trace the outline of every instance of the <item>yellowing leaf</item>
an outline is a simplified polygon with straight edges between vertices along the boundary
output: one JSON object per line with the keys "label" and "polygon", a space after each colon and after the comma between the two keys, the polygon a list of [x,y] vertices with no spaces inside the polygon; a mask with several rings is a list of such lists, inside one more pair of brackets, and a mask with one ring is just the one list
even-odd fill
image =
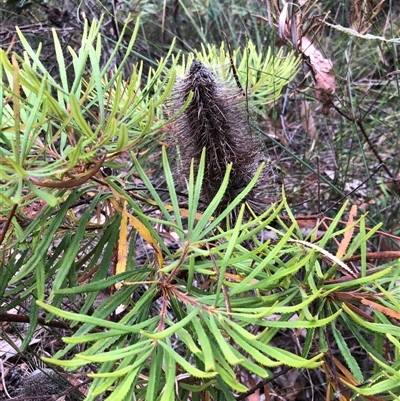
{"label": "yellowing leaf", "polygon": [[163,265],[163,258],[161,250],[157,242],[152,236],[148,229],[138,219],[129,213],[127,212],[128,219],[131,225],[136,229],[146,242],[148,242],[152,247],[156,253],[157,255],[158,266],[160,269]]}
{"label": "yellowing leaf", "polygon": [[[128,231],[127,224],[128,218],[126,208],[126,202],[127,201],[123,200],[123,205],[122,216],[120,226],[118,245],[117,263],[116,268],[116,274],[118,274],[126,271],[127,255],[127,241]],[[122,285],[120,282],[115,284],[116,289],[120,289]]]}
{"label": "yellowing leaf", "polygon": [[140,222],[140,220],[135,217],[126,210],[126,204],[124,199],[124,206],[121,210],[121,207],[116,201],[111,199],[111,201],[114,206],[116,210],[122,214],[120,229],[119,246],[118,252],[117,273],[124,272],[126,268],[127,254],[127,221],[129,221],[130,225],[135,228],[145,241],[152,246],[157,256],[157,264],[160,269],[163,265],[163,258],[161,250],[158,244],[144,224]]}

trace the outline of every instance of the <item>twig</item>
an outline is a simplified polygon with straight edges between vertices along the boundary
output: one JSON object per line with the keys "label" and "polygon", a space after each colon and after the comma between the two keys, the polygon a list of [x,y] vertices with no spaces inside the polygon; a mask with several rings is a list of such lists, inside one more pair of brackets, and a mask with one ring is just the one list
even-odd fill
{"label": "twig", "polygon": [[243,94],[244,96],[245,94],[245,93],[239,79],[236,68],[234,64],[232,51],[228,40],[225,32],[223,30],[222,32],[224,36],[224,37],[228,52],[230,61],[230,65],[232,73],[238,88]]}
{"label": "twig", "polygon": [[352,122],[355,122],[359,128],[364,138],[377,159],[380,163],[387,174],[393,179],[393,175],[390,171],[386,166],[383,160],[378,153],[369,138],[362,123],[362,119],[358,119],[351,116],[343,112],[342,110],[332,103],[332,107],[334,107],[337,112],[346,119]]}
{"label": "twig", "polygon": [[[30,318],[27,316],[13,314],[7,313],[0,313],[0,322],[12,322],[27,323],[31,323]],[[38,317],[37,322],[42,325],[56,328],[67,329],[71,329],[69,326],[62,322],[56,321],[52,321],[48,322],[47,323],[45,319]]]}
{"label": "twig", "polygon": [[265,379],[260,382],[245,393],[241,394],[235,398],[237,401],[244,400],[250,395],[254,394],[256,391],[262,388],[267,384],[278,377],[288,372],[291,368],[286,368],[281,372],[275,375],[273,376],[275,377]]}
{"label": "twig", "polygon": [[355,192],[370,179],[379,171],[382,167],[385,168],[384,164],[380,164],[375,171],[371,172],[373,173],[368,177],[355,188],[351,191],[347,193],[337,201],[333,204],[326,210],[323,212],[326,213],[340,203],[350,195]]}
{"label": "twig", "polygon": [[[379,252],[368,252],[365,254],[366,260],[370,260],[372,259],[376,260],[383,259],[400,259],[400,251],[383,251]],[[362,255],[354,255],[352,256],[347,258],[342,261],[346,262],[349,262],[361,260]]]}
{"label": "twig", "polygon": [[17,205],[14,205],[11,210],[9,216],[6,221],[5,225],[2,231],[0,231],[0,245],[1,245],[9,228],[13,217],[17,208]]}
{"label": "twig", "polygon": [[357,126],[359,127],[364,138],[368,144],[370,148],[376,157],[387,174],[393,179],[394,177],[392,173],[390,171],[386,166],[383,160],[379,154],[376,150],[369,138],[365,130],[361,120],[357,119],[356,122]]}

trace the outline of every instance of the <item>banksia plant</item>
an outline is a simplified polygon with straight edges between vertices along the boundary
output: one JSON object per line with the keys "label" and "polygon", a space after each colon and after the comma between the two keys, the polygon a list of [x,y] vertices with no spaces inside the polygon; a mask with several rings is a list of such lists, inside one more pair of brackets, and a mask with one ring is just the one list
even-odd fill
{"label": "banksia plant", "polygon": [[218,210],[223,209],[238,196],[249,183],[262,163],[265,165],[256,185],[245,200],[256,213],[262,213],[275,198],[278,191],[274,169],[270,162],[263,145],[254,128],[255,122],[252,115],[247,94],[239,87],[228,81],[219,81],[210,69],[198,60],[194,60],[191,65],[188,74],[177,83],[170,105],[172,113],[179,113],[180,108],[185,109],[171,126],[169,133],[172,143],[176,145],[179,161],[178,176],[187,179],[192,159],[196,170],[204,147],[206,151],[206,159],[202,191],[202,201],[204,205],[208,205],[216,194],[224,178],[227,166],[232,162],[232,167],[229,184]]}

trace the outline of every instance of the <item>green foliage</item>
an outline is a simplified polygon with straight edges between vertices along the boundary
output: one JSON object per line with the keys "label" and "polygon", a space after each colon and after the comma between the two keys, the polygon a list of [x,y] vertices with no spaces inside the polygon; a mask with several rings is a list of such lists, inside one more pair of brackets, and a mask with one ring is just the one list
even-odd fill
{"label": "green foliage", "polygon": [[[267,107],[280,98],[282,91],[292,79],[300,64],[300,59],[292,52],[285,56],[282,49],[273,55],[273,51],[270,47],[266,54],[257,51],[256,46],[249,40],[245,47],[236,49],[231,54],[236,73],[243,91],[248,91],[251,96],[251,103],[255,110],[265,118],[267,115]],[[215,45],[202,46],[202,51],[197,51],[190,53],[186,60],[184,60],[177,70],[182,75],[187,71],[193,60],[195,58],[216,69],[216,74],[224,81],[232,81],[231,59],[228,51],[223,42],[218,49]]]}
{"label": "green foliage", "polygon": [[[3,233],[0,255],[0,314],[29,301],[31,323],[19,351],[28,349],[38,318],[45,310],[48,325],[60,318],[68,323],[71,334],[64,338],[65,346],[46,362],[74,370],[87,366],[93,379],[87,401],[106,393],[109,400],[235,399],[235,393],[248,391],[243,376],[248,372],[260,378],[271,378],[275,368],[285,365],[301,370],[324,369],[332,394],[351,392],[351,397],[377,395],[394,400],[399,392],[399,331],[394,319],[399,318],[398,260],[371,269],[367,265],[367,244],[380,226],[367,230],[365,216],[346,224],[347,203],[321,233],[316,230],[304,238],[298,221],[293,215],[284,194],[282,201],[249,221],[243,220],[246,204],[242,204],[237,220],[231,225],[228,217],[252,189],[263,166],[234,202],[218,215],[214,214],[229,182],[230,165],[220,189],[203,213],[196,212],[205,168],[204,157],[196,174],[192,168],[187,190],[187,204],[181,204],[182,195],[177,192],[172,163],[164,147],[160,149],[161,132],[167,124],[162,113],[162,102],[172,94],[176,71],[184,72],[193,55],[186,58],[172,57],[173,48],[159,64],[145,75],[141,64],[135,64],[128,81],[121,74],[140,27],[138,23],[127,48],[125,61],[110,72],[112,58],[101,68],[101,22],[86,26],[79,53],[69,50],[73,61],[74,79],[67,77],[65,59],[55,32],[54,39],[59,79],[54,78],[40,60],[40,51],[34,51],[21,33],[19,37],[26,51],[22,58],[1,51],[0,175],[1,215],[11,226]],[[293,78],[299,63],[293,56],[283,59],[259,53],[250,41],[245,51],[233,50],[242,85],[252,91],[258,105],[278,99],[284,85]],[[225,48],[205,47],[195,55],[215,66],[230,64]],[[169,201],[165,201],[150,174],[160,152]],[[37,201],[42,207],[36,214],[27,216],[27,208]],[[102,166],[117,170],[116,174],[107,177],[98,169]],[[288,350],[286,338],[295,335],[298,346]],[[115,56],[122,45],[122,38],[111,53]],[[179,247],[171,247],[171,237],[175,238]],[[352,352],[354,345],[360,350],[360,357]],[[366,359],[372,368],[364,369]],[[332,350],[332,337],[337,348]]]}
{"label": "green foliage", "polygon": [[[101,38],[98,34],[101,21],[85,27],[81,48],[78,55],[70,48],[73,60],[74,82],[69,82],[65,73],[65,62],[57,35],[53,29],[54,42],[61,82],[56,82],[40,61],[40,49],[36,53],[18,30],[19,36],[26,50],[24,60],[13,57],[11,63],[3,49],[0,53],[3,77],[1,92],[4,101],[0,120],[2,149],[0,155],[2,167],[0,174],[2,181],[0,189],[2,201],[9,205],[32,200],[35,195],[53,206],[57,205],[57,188],[78,186],[83,183],[87,174],[76,174],[66,182],[52,182],[54,190],[44,191],[37,186],[52,187],[48,184],[41,184],[38,179],[57,177],[62,178],[78,166],[86,167],[93,163],[99,167],[105,159],[138,145],[145,146],[151,144],[152,136],[161,126],[155,122],[156,112],[160,120],[160,105],[170,93],[172,85],[163,80],[165,92],[156,91],[150,100],[149,93],[154,91],[155,83],[165,68],[165,61],[148,77],[146,84],[142,86],[142,65],[136,65],[128,82],[124,82],[121,75],[122,63],[117,70],[110,73],[109,68],[112,58],[104,68],[100,69]],[[127,50],[133,47],[139,25],[138,23]],[[167,79],[173,83],[173,73]],[[86,73],[89,64],[90,72]],[[118,42],[114,54],[118,50]]]}
{"label": "green foliage", "polygon": [[[72,370],[94,362],[100,369],[91,375],[94,379],[87,401],[94,399],[108,389],[112,391],[108,400],[129,400],[133,391],[137,399],[189,399],[189,391],[208,391],[216,397],[221,392],[233,400],[232,390],[242,392],[247,390],[238,377],[237,369],[249,371],[262,378],[270,375],[270,369],[283,364],[297,368],[313,369],[324,364],[323,354],[329,355],[327,332],[330,328],[349,369],[341,384],[361,394],[369,395],[398,389],[397,364],[389,365],[378,349],[371,347],[369,335],[385,336],[394,344],[398,344],[398,328],[385,317],[389,310],[395,313],[399,304],[392,276],[395,266],[384,267],[372,272],[353,273],[350,266],[324,249],[358,225],[363,228],[364,215],[348,227],[340,228],[339,223],[346,211],[346,204],[321,238],[303,238],[296,219],[280,220],[282,209],[289,211],[285,200],[273,206],[262,215],[249,222],[242,222],[244,204],[234,227],[223,230],[218,226],[238,204],[233,202],[217,219],[212,217],[228,183],[229,168],[220,191],[202,215],[196,213],[197,194],[201,187],[204,158],[197,177],[192,174],[188,189],[189,199],[188,210],[184,211],[178,204],[173,177],[164,150],[163,155],[164,170],[172,205],[164,204],[136,160],[137,170],[147,189],[160,207],[161,214],[156,218],[144,215],[133,198],[109,179],[116,192],[117,199],[126,200],[146,227],[139,231],[144,237],[148,231],[166,253],[159,258],[155,249],[153,261],[106,279],[104,260],[110,260],[108,255],[119,241],[117,231],[124,232],[123,220],[115,216],[106,229],[100,246],[104,251],[100,268],[89,285],[56,286],[61,273],[66,277],[67,269],[77,270],[79,265],[64,266],[56,273],[50,304],[38,300],[38,305],[50,314],[79,324],[75,335],[63,339],[68,346],[46,361]],[[116,283],[120,289],[111,297],[103,301],[91,315],[87,315],[87,302],[77,314],[53,306],[60,303],[63,296],[76,296],[88,294],[88,301]],[[361,361],[350,353],[347,337],[355,338],[361,348],[368,352],[377,365],[395,374],[388,376],[381,372],[371,381],[360,368]],[[283,330],[303,330],[301,356],[272,344]],[[371,231],[361,229],[351,242],[343,259],[358,255],[365,259],[364,244],[378,227]],[[156,230],[149,222],[156,223],[158,227],[170,227],[178,234],[182,248],[174,252],[169,251],[166,243],[160,237],[161,229]],[[365,299],[376,310],[375,321],[366,320],[358,306]],[[85,257],[89,268],[96,263],[99,253],[98,246]],[[123,304],[127,312],[115,323],[108,317]],[[273,230],[278,239],[265,241],[258,240],[265,229]],[[85,352],[75,353],[73,358],[63,359],[78,345],[85,345]],[[244,197],[256,182],[257,176],[239,196]],[[144,284],[147,291],[137,299],[136,295]],[[378,296],[384,287],[388,288],[382,301]],[[270,225],[272,221],[280,223],[274,229]],[[355,387],[354,382],[368,384]]]}

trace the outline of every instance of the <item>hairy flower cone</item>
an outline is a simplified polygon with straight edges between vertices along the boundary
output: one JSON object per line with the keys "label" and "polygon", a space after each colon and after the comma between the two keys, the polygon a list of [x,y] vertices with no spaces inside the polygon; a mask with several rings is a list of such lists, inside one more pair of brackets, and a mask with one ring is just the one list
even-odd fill
{"label": "hairy flower cone", "polygon": [[[220,188],[228,163],[233,164],[228,187],[219,208],[221,210],[227,206],[244,188],[254,176],[259,166],[263,161],[268,162],[268,158],[263,149],[263,145],[252,129],[253,122],[248,111],[248,102],[242,91],[235,89],[228,83],[219,83],[210,70],[200,62],[195,60],[190,67],[188,75],[177,84],[174,96],[171,100],[171,111],[176,113],[184,103],[192,91],[193,97],[189,105],[172,126],[170,130],[170,137],[179,149],[180,164],[178,176],[188,178],[192,158],[197,169],[203,148],[206,148],[206,159],[202,193],[202,201],[207,206]],[[265,166],[256,186],[245,200],[249,203],[253,210],[257,213],[263,212],[271,202],[271,193],[276,194],[276,188],[272,166]]]}

